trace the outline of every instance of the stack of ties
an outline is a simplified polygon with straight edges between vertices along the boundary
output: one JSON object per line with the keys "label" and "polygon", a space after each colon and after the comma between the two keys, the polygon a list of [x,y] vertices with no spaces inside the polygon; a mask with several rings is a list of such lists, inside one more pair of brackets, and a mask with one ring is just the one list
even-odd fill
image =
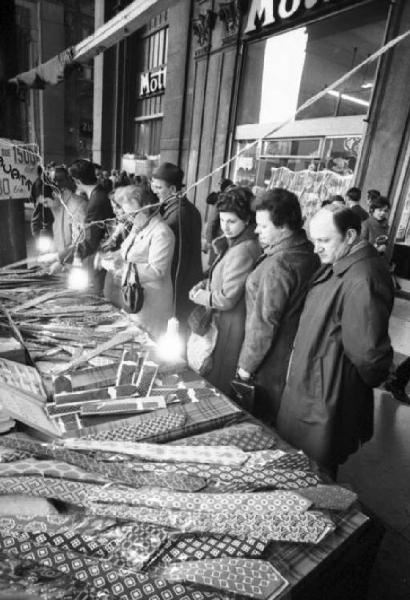
{"label": "stack of ties", "polygon": [[135,441],[132,429],[118,441],[95,437],[71,438],[52,443],[40,443],[20,434],[1,437],[3,452],[10,452],[8,462],[0,463],[0,495],[58,503],[59,508],[70,507],[69,513],[32,514],[29,519],[11,509],[0,520],[0,589],[30,592],[44,599],[76,597],[98,598],[145,599],[233,600],[236,596],[264,600],[278,598],[290,590],[290,575],[277,566],[283,551],[293,547],[316,548],[336,531],[339,513],[350,509],[356,494],[339,486],[323,485],[307,457],[296,451],[279,449],[277,436],[257,423],[242,422],[167,443],[157,444]]}

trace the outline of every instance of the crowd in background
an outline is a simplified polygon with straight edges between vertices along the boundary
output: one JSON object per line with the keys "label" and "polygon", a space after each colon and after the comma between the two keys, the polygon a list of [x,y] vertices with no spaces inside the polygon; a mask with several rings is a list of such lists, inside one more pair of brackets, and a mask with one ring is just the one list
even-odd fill
{"label": "crowd in background", "polygon": [[[48,268],[54,273],[77,256],[90,271],[95,292],[102,294],[113,304],[130,312],[130,317],[156,339],[165,331],[168,319],[176,315],[188,344],[188,358],[209,381],[228,396],[241,387],[251,395],[251,412],[275,427],[286,440],[305,451],[331,473],[372,434],[373,404],[372,389],[388,379],[393,355],[388,334],[388,324],[394,297],[393,277],[385,253],[389,242],[389,200],[373,189],[367,193],[367,207],[361,205],[361,190],[352,187],[345,196],[330,196],[306,228],[297,196],[285,189],[277,188],[257,194],[224,178],[218,191],[208,197],[207,225],[202,238],[200,212],[183,193],[183,171],[171,163],[162,163],[152,174],[151,179],[104,169],[82,158],[67,167],[53,165],[33,184],[32,198],[35,204],[32,225],[34,235],[45,229],[53,233],[56,253]],[[143,290],[143,299],[135,310],[138,293]],[[204,253],[209,263],[203,268]],[[130,305],[130,289],[135,291]]]}

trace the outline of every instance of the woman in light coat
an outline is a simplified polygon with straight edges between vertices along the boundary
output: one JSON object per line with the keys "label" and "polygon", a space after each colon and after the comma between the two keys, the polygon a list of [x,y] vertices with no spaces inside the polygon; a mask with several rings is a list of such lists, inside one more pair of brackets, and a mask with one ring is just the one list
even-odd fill
{"label": "woman in light coat", "polygon": [[[137,213],[144,206],[158,203],[157,199],[148,186],[142,185],[119,187],[115,193],[115,198],[121,205],[123,211],[133,222],[132,229],[123,242],[119,252],[112,262],[112,267],[103,260],[102,265],[106,268],[116,271],[115,280],[117,287],[118,304],[127,310],[121,296],[120,287],[128,270],[129,263],[134,263],[137,269],[139,279],[144,291],[144,300],[142,308],[138,313],[132,316],[132,320],[148,332],[154,339],[165,332],[168,319],[172,316],[173,302],[173,289],[171,279],[171,267],[175,241],[174,235],[159,213],[159,207],[151,207]],[[118,269],[118,261],[120,255],[122,266]]]}
{"label": "woman in light coat", "polygon": [[231,382],[234,377],[239,353],[243,340],[245,324],[245,302],[244,298],[246,278],[252,269],[260,253],[260,248],[255,234],[248,190],[234,186],[228,191],[221,193],[216,206],[220,217],[220,224],[224,235],[214,240],[214,246],[217,256],[210,270],[208,279],[201,282],[191,289],[190,298],[194,303],[214,309],[214,318],[218,331],[217,341],[212,357],[212,370],[205,376],[213,385],[227,395],[231,395]]}

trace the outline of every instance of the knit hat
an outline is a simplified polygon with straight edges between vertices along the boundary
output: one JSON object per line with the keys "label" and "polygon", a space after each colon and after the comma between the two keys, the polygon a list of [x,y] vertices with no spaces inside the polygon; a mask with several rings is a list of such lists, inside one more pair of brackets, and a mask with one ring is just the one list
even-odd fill
{"label": "knit hat", "polygon": [[152,172],[152,178],[159,179],[165,181],[169,185],[174,185],[179,189],[182,185],[183,178],[185,173],[177,166],[169,162],[165,162],[161,163],[157,169]]}

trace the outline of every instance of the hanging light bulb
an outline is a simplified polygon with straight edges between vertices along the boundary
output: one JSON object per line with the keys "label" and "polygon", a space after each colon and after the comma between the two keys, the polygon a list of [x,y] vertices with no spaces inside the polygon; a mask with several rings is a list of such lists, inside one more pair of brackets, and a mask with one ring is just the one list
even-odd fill
{"label": "hanging light bulb", "polygon": [[68,288],[75,290],[84,290],[88,287],[89,283],[89,277],[87,271],[82,264],[81,258],[76,254],[74,257],[73,261],[68,277]]}
{"label": "hanging light bulb", "polygon": [[50,234],[44,226],[43,226],[37,239],[36,246],[39,252],[42,253],[50,252],[53,246],[53,242],[52,238]]}
{"label": "hanging light bulb", "polygon": [[166,333],[160,337],[157,343],[158,357],[166,362],[176,362],[181,359],[184,348],[183,341],[179,333],[179,321],[174,317],[168,320],[167,329]]}

